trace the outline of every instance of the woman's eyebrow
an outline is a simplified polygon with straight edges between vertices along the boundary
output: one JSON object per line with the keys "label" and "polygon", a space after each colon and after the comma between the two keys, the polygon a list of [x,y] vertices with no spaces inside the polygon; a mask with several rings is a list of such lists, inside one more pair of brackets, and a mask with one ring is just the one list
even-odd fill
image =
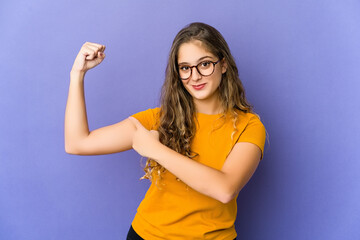
{"label": "woman's eyebrow", "polygon": [[[207,58],[214,58],[211,56],[205,56],[200,58],[196,61],[199,62],[204,59]],[[180,65],[190,64],[187,62],[180,62],[182,63],[177,63]]]}

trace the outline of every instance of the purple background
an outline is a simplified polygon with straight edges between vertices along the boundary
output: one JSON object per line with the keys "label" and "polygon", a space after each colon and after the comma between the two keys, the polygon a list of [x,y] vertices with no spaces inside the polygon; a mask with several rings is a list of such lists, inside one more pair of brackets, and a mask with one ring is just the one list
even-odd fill
{"label": "purple background", "polygon": [[235,58],[250,101],[266,126],[269,136],[264,158],[252,179],[240,193],[236,226],[240,239],[276,240],[331,239],[360,239],[360,170],[359,155],[360,133],[359,123],[360,27],[360,1],[307,0],[303,1],[278,0],[214,1],[55,1],[34,0],[30,1],[4,1],[0,3],[0,111],[0,239],[14,240],[25,239],[49,240],[54,239],[124,239],[137,208],[150,183],[138,180],[142,175],[139,156],[134,151],[98,156],[74,156],[64,152],[64,114],[69,84],[69,72],[76,55],[85,41],[106,44],[106,58],[102,64],[87,73],[85,85],[87,108],[90,130],[118,122],[136,112],[157,106],[168,53],[175,34],[185,25],[194,21],[202,21],[216,27],[228,42]]}

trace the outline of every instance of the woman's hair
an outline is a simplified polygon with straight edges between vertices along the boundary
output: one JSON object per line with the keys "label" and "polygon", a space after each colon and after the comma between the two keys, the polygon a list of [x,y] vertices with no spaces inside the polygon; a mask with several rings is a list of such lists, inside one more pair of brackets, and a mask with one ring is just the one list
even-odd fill
{"label": "woman's hair", "polygon": [[[230,113],[232,117],[234,129],[231,139],[237,131],[236,126],[238,115],[236,109],[245,112],[252,112],[252,106],[246,101],[244,89],[238,75],[238,70],[233,57],[230,52],[228,45],[222,35],[213,27],[203,23],[196,22],[190,24],[185,27],[176,35],[171,48],[166,69],[165,81],[162,88],[161,97],[160,120],[158,124],[159,138],[161,143],[178,152],[190,158],[194,158],[197,154],[190,149],[191,143],[196,131],[196,126],[194,120],[196,117],[196,111],[192,96],[188,93],[180,79],[178,69],[178,57],[179,49],[182,44],[197,40],[201,41],[203,45],[210,52],[221,60],[224,59],[227,65],[227,70],[222,76],[221,82],[219,86],[219,95],[221,104],[224,111],[221,118],[226,118],[226,114]],[[144,168],[145,174],[143,178],[147,178],[152,180],[152,174],[156,173],[161,180],[161,173],[166,170],[154,160],[148,159]]]}

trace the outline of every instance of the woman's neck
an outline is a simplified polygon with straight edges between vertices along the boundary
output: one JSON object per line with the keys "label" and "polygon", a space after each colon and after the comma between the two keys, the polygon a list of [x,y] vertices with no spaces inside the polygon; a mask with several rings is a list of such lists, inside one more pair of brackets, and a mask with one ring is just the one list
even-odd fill
{"label": "woman's neck", "polygon": [[196,105],[196,110],[197,112],[206,114],[211,115],[218,114],[223,112],[223,108],[220,101],[218,97],[214,98],[206,99],[194,99],[195,107]]}

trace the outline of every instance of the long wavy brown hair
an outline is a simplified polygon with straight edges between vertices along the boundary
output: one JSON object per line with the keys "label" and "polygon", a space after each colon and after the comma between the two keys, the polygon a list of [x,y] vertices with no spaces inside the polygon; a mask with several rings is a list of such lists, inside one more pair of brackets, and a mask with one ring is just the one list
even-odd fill
{"label": "long wavy brown hair", "polygon": [[[161,143],[181,154],[193,159],[197,154],[191,150],[191,143],[196,131],[196,109],[192,97],[185,88],[179,76],[178,67],[178,52],[181,44],[190,42],[194,40],[198,40],[202,42],[209,52],[220,59],[224,59],[227,65],[227,70],[222,76],[221,82],[219,86],[219,96],[223,112],[221,118],[225,119],[228,112],[232,118],[234,129],[231,139],[237,131],[236,126],[238,119],[238,114],[235,109],[245,112],[252,112],[252,106],[246,101],[244,89],[238,75],[238,70],[235,61],[225,40],[221,34],[213,27],[203,23],[195,22],[184,27],[176,36],[174,40],[169,54],[164,83],[162,87],[160,102],[161,105],[158,125],[159,139]],[[153,180],[153,174],[157,175],[157,180],[161,180],[161,173],[165,171],[163,167],[155,161],[151,159],[147,159],[144,169],[145,174],[142,178]]]}

